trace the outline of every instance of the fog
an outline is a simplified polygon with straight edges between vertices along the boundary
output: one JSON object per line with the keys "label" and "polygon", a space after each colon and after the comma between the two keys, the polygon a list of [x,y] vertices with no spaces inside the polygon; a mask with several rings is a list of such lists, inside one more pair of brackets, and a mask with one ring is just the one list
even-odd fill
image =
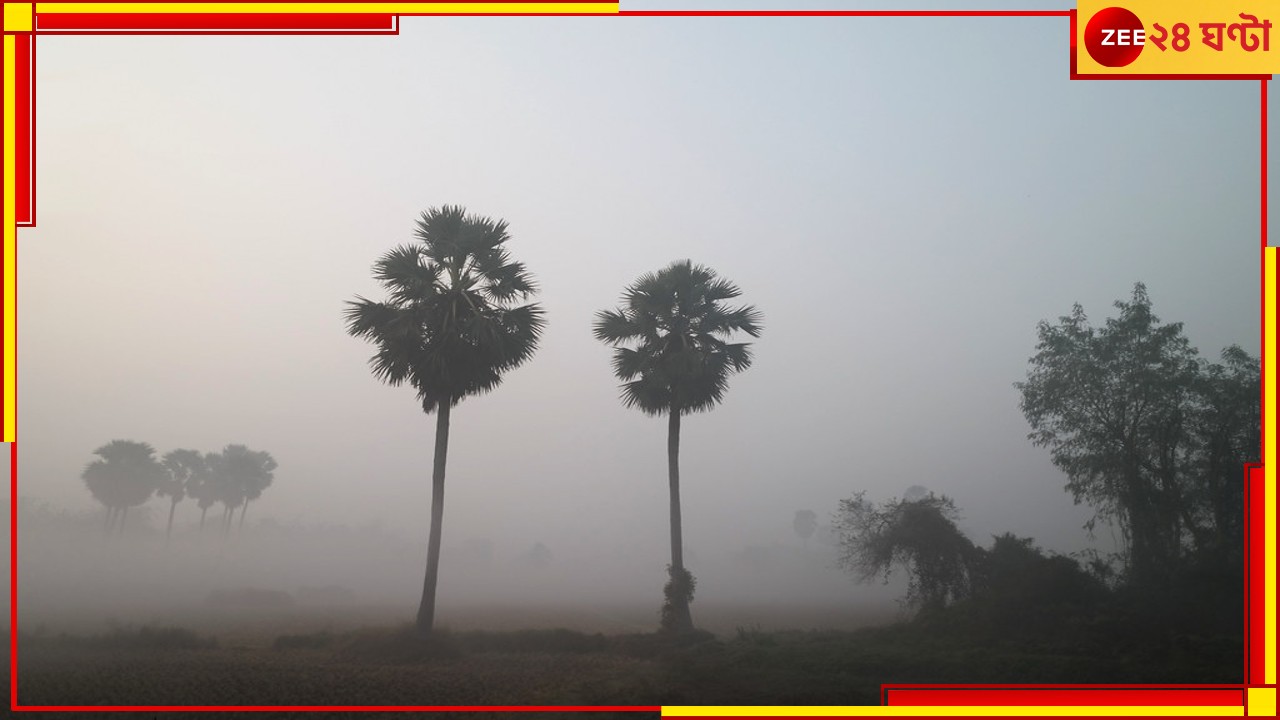
{"label": "fog", "polygon": [[[619,631],[654,627],[668,558],[666,422],[621,406],[608,348],[590,337],[590,321],[641,274],[689,257],[735,282],[765,317],[754,366],[734,379],[720,407],[685,419],[680,442],[686,564],[699,580],[693,617],[717,630],[756,623],[772,627],[849,626],[893,616],[901,583],[858,585],[835,565],[835,549],[792,530],[796,510],[813,510],[828,525],[840,499],[859,491],[884,501],[917,484],[956,500],[962,530],[979,545],[1008,530],[1059,554],[1116,547],[1111,531],[1084,532],[1091,509],[1074,505],[1046,452],[1030,444],[1013,383],[1024,378],[1038,320],[1055,320],[1079,301],[1097,324],[1143,280],[1162,320],[1183,322],[1190,341],[1211,359],[1232,342],[1259,353],[1257,83],[1070,83],[1063,18],[476,18],[403,18],[398,37],[40,37],[38,67],[38,227],[19,231],[18,338],[19,624],[85,627],[235,613],[210,601],[216,593],[252,588],[288,593],[298,607],[346,607],[351,618],[409,620],[421,592],[428,526],[434,417],[424,415],[411,389],[382,386],[367,369],[372,347],[344,333],[342,306],[357,295],[383,297],[369,270],[380,254],[410,239],[414,218],[428,207],[455,203],[510,222],[510,252],[536,275],[549,324],[536,355],[491,394],[467,399],[452,412],[438,620],[461,627],[510,622],[479,607],[541,608],[519,622]],[[168,501],[155,497],[113,538],[80,476],[96,448],[116,438],[212,453],[233,442],[270,452],[279,464],[272,484],[225,541],[189,500],[177,506],[173,541],[164,543]]]}

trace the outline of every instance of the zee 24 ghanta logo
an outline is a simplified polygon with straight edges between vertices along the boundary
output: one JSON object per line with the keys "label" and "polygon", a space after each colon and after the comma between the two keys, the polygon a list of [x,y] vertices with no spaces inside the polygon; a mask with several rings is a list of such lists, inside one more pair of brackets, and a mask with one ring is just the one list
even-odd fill
{"label": "zee 24 ghanta logo", "polygon": [[[1160,52],[1187,52],[1193,45],[1191,26],[1183,22],[1173,23],[1167,27],[1155,21],[1149,31],[1135,13],[1120,7],[1109,7],[1095,13],[1088,21],[1084,34],[1084,43],[1091,58],[1100,65],[1116,68],[1127,66],[1136,60],[1148,44],[1155,46]],[[1197,22],[1201,45],[1219,53],[1223,52],[1227,43],[1238,42],[1243,52],[1269,51],[1269,32],[1273,24],[1268,18],[1260,22],[1257,16],[1241,12],[1237,22]]]}

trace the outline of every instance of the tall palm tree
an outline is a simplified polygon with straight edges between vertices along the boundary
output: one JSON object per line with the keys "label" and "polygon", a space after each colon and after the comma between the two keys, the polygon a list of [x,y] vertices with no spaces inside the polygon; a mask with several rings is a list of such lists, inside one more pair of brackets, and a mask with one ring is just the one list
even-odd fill
{"label": "tall palm tree", "polygon": [[616,376],[623,381],[621,398],[624,405],[653,416],[668,415],[668,461],[670,500],[671,561],[663,617],[664,627],[685,632],[693,628],[689,605],[693,592],[693,578],[684,567],[679,486],[679,435],[682,415],[709,410],[719,403],[727,390],[729,376],[749,368],[752,358],[749,343],[727,343],[738,331],[759,338],[762,315],[750,304],[729,308],[722,303],[742,295],[738,287],[710,269],[681,260],[657,272],[645,274],[623,291],[621,308],[597,312],[593,331],[596,338],[614,347],[613,365]]}
{"label": "tall palm tree", "polygon": [[166,544],[170,539],[176,505],[184,499],[201,480],[202,476],[206,471],[204,457],[198,450],[178,449],[165,454],[161,463],[167,472],[167,476],[158,489],[158,494],[169,498],[171,502],[166,531]]}
{"label": "tall palm tree", "polygon": [[358,296],[345,310],[347,333],[373,342],[378,350],[369,362],[376,378],[395,387],[407,383],[415,389],[424,412],[437,414],[432,482],[431,522],[423,593],[416,621],[419,633],[428,635],[433,627],[442,525],[444,483],[451,407],[466,397],[490,391],[500,384],[503,374],[527,361],[536,349],[545,321],[543,309],[536,303],[519,304],[536,293],[534,281],[522,263],[513,261],[504,245],[510,239],[506,222],[468,214],[463,207],[447,206],[426,210],[416,222],[416,244],[403,245],[385,253],[372,270],[389,295],[385,302],[375,302]]}
{"label": "tall palm tree", "polygon": [[122,533],[129,508],[145,503],[162,483],[166,474],[162,465],[156,460],[154,448],[146,443],[121,440],[115,440],[93,451],[100,459],[90,462],[81,475],[91,493],[107,507],[106,532],[110,532],[113,525],[118,525],[118,531]]}

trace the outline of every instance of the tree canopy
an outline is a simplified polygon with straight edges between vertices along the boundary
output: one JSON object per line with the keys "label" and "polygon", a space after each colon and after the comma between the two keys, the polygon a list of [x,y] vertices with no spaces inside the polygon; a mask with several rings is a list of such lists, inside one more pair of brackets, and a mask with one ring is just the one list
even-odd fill
{"label": "tree canopy", "polygon": [[956,526],[958,512],[951,498],[930,494],[915,500],[893,499],[880,505],[867,500],[863,491],[841,501],[835,523],[840,539],[840,566],[853,573],[859,581],[866,582],[882,575],[886,582],[895,568],[905,569],[908,576],[907,605],[915,607],[927,608],[940,607],[969,596],[978,555],[974,545]]}
{"label": "tree canopy", "polygon": [[741,296],[741,289],[709,268],[683,260],[643,276],[624,290],[622,308],[597,312],[593,331],[596,338],[614,347],[613,365],[616,376],[622,380],[622,401],[626,407],[638,409],[650,415],[662,415],[677,407],[683,413],[707,411],[719,403],[727,390],[729,377],[750,367],[752,360],[750,344],[727,342],[735,333],[742,332],[756,338],[761,333],[761,314],[752,305],[726,306],[724,302]]}
{"label": "tree canopy", "polygon": [[346,308],[347,333],[373,342],[378,350],[369,362],[377,378],[395,387],[406,382],[415,388],[425,412],[432,412],[442,401],[452,405],[470,395],[487,392],[498,386],[504,373],[524,363],[533,355],[545,324],[545,313],[537,303],[517,304],[536,293],[535,281],[522,263],[512,260],[505,245],[510,239],[507,222],[469,214],[460,206],[446,206],[425,211],[417,221],[414,235],[419,243],[401,245],[386,253],[374,266],[374,276],[387,291],[387,299],[379,303],[359,296]]}
{"label": "tree canopy", "polygon": [[[93,496],[111,511],[121,512],[144,503],[159,489],[167,476],[164,468],[156,458],[154,448],[148,443],[122,440],[114,440],[93,451],[100,458],[89,463],[83,472],[82,478]],[[108,524],[112,517],[109,511]],[[121,521],[123,529],[123,515]]]}
{"label": "tree canopy", "polygon": [[1067,475],[1067,488],[1076,501],[1090,504],[1098,518],[1114,521],[1127,541],[1129,569],[1139,582],[1149,582],[1176,566],[1187,548],[1239,530],[1244,464],[1258,457],[1258,361],[1234,345],[1223,353],[1224,365],[1204,363],[1185,337],[1181,323],[1162,323],[1154,313],[1145,286],[1138,282],[1129,301],[1116,301],[1117,315],[1099,328],[1091,325],[1079,304],[1056,324],[1041,322],[1037,328],[1039,341],[1026,381],[1015,384],[1021,393],[1021,408],[1032,429],[1030,440],[1049,449],[1053,463]]}

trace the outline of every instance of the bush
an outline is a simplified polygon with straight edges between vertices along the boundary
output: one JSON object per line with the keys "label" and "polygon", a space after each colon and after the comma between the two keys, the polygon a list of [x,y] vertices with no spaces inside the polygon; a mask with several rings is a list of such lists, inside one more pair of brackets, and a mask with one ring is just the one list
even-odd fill
{"label": "bush", "polygon": [[668,565],[669,580],[664,587],[664,603],[661,610],[661,628],[670,631],[681,630],[677,607],[687,608],[693,599],[696,586],[696,579],[687,569],[681,568],[677,571],[673,566]]}

